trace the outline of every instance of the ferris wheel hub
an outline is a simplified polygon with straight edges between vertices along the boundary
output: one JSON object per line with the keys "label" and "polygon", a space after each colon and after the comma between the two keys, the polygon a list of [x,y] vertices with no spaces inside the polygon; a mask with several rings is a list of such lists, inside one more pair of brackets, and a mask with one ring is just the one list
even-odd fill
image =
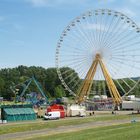
{"label": "ferris wheel hub", "polygon": [[96,55],[96,59],[100,59],[101,57],[100,53],[97,53]]}

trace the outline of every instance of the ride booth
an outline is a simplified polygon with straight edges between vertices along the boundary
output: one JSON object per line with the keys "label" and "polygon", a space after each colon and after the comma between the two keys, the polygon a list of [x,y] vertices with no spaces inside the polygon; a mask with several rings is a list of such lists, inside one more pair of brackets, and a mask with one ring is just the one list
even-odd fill
{"label": "ride booth", "polygon": [[6,120],[7,122],[16,121],[23,121],[32,120],[36,120],[36,118],[37,118],[35,113],[31,105],[5,105],[1,107],[1,118],[2,120]]}
{"label": "ride booth", "polygon": [[47,108],[47,113],[50,112],[59,111],[60,113],[60,118],[65,118],[66,114],[65,116],[65,110],[63,106],[62,105],[54,104],[50,106]]}

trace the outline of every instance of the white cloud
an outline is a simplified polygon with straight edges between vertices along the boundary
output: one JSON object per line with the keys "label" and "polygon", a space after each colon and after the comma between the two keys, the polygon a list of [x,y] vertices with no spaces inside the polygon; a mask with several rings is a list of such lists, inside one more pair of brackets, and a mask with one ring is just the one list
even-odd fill
{"label": "white cloud", "polygon": [[100,2],[102,4],[108,3],[107,4],[116,2],[116,0],[98,0],[98,2]]}
{"label": "white cloud", "polygon": [[47,6],[48,2],[48,0],[28,0],[26,1],[30,3],[34,6],[38,6],[37,7],[43,6]]}
{"label": "white cloud", "polygon": [[67,5],[76,4],[80,4],[80,5],[87,2],[89,0],[24,0],[27,2],[31,4],[36,7],[41,7],[52,6],[50,7],[61,5]]}
{"label": "white cloud", "polygon": [[139,4],[139,0],[129,0],[131,3],[135,4]]}
{"label": "white cloud", "polygon": [[138,7],[139,5],[140,7],[140,0],[124,0],[127,5],[129,4],[131,7],[134,6]]}

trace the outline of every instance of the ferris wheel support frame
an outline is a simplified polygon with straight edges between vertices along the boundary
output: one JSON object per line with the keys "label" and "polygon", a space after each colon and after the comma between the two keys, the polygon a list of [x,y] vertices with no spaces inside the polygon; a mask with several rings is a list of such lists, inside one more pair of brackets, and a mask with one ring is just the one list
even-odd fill
{"label": "ferris wheel support frame", "polygon": [[107,83],[108,89],[109,87],[110,94],[112,98],[115,105],[119,106],[122,100],[120,95],[110,75],[106,67],[103,62],[99,53],[97,53],[95,57],[95,59],[92,64],[89,70],[88,71],[84,81],[78,92],[76,99],[76,102],[80,104],[81,103],[86,99],[84,98],[88,96],[91,89],[91,87],[93,82],[92,78],[93,80],[95,73],[97,69],[98,63],[100,66],[104,76]]}

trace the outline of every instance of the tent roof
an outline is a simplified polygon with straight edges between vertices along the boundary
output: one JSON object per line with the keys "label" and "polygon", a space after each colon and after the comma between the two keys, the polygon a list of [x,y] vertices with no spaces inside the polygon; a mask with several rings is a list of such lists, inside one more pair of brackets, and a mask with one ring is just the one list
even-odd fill
{"label": "tent roof", "polygon": [[5,113],[9,115],[17,115],[20,114],[18,115],[25,114],[34,114],[35,113],[33,109],[31,108],[4,108]]}

